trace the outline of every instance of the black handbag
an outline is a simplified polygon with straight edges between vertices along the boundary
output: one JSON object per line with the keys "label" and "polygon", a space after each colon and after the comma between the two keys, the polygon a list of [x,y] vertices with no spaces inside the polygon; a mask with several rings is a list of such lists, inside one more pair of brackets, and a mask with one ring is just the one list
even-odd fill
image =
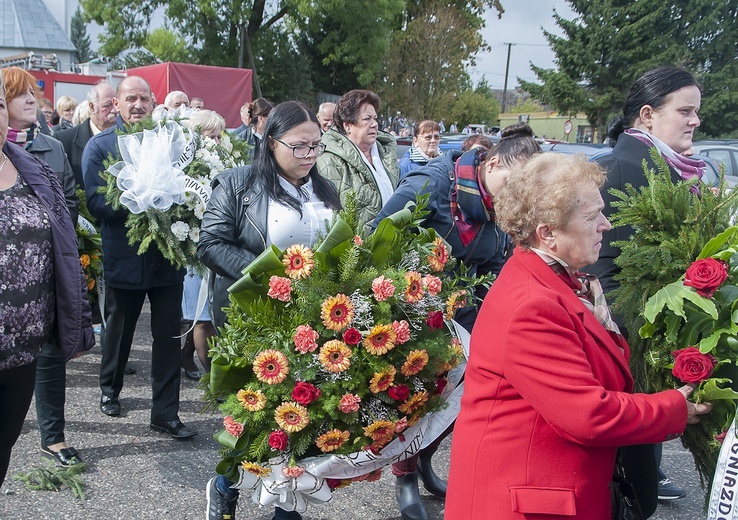
{"label": "black handbag", "polygon": [[646,520],[642,513],[635,488],[632,484],[628,482],[620,457],[620,453],[618,451],[613,477],[611,484],[612,509],[611,516],[612,520]]}

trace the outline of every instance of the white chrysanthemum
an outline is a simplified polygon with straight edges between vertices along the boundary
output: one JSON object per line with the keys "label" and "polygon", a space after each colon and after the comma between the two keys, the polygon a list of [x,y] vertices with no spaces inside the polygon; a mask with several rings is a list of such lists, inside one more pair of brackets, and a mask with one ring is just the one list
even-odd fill
{"label": "white chrysanthemum", "polygon": [[170,228],[172,232],[179,241],[183,241],[187,239],[190,229],[189,225],[186,223],[181,221],[177,221],[172,224]]}
{"label": "white chrysanthemum", "polygon": [[196,203],[193,209],[194,214],[196,218],[202,220],[204,216],[205,206],[202,202],[197,202],[199,203]]}
{"label": "white chrysanthemum", "polygon": [[191,240],[196,243],[199,241],[200,233],[200,228],[198,227],[192,227],[189,232],[188,235]]}

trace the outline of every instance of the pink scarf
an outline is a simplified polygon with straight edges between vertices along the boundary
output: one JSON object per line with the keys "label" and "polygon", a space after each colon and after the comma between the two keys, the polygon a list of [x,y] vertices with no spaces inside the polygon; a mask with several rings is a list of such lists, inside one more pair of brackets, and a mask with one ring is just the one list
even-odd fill
{"label": "pink scarf", "polygon": [[670,167],[677,171],[680,176],[683,180],[688,180],[696,177],[701,179],[706,167],[705,161],[690,158],[676,152],[665,143],[650,133],[635,128],[625,129],[625,133],[637,139],[650,147],[655,146]]}

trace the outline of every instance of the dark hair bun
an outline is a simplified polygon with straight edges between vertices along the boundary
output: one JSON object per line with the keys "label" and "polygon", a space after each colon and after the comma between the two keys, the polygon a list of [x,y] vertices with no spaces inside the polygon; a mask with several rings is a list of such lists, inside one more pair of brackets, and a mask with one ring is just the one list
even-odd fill
{"label": "dark hair bun", "polygon": [[616,142],[618,138],[626,129],[625,121],[623,117],[619,117],[610,123],[607,133],[608,138]]}
{"label": "dark hair bun", "polygon": [[520,123],[510,125],[501,130],[501,138],[523,137],[527,137],[534,138],[534,133],[531,127],[526,123]]}

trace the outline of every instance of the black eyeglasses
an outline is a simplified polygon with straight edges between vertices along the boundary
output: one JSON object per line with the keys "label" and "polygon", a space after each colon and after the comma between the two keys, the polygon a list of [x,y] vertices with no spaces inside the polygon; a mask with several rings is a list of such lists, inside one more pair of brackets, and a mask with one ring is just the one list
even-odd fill
{"label": "black eyeglasses", "polygon": [[302,159],[308,157],[312,151],[316,155],[314,156],[318,157],[322,155],[325,151],[326,145],[322,143],[315,145],[311,146],[307,145],[292,145],[288,144],[281,140],[276,138],[271,138],[291,149],[294,158]]}

